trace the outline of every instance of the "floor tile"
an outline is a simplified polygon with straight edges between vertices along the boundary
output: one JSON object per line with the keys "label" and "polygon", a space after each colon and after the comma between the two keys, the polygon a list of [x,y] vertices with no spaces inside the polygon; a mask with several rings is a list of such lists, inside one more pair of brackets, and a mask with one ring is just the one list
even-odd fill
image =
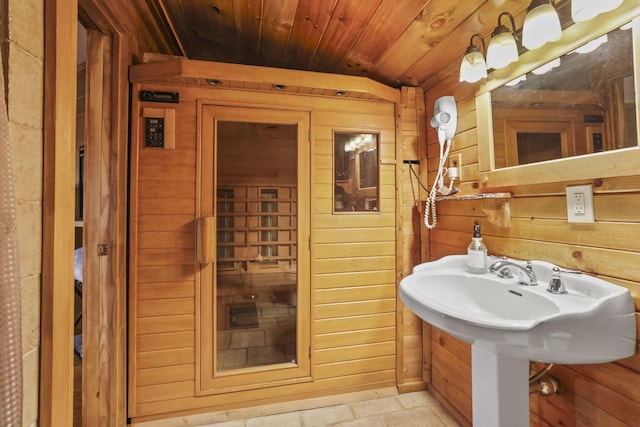
{"label": "floor tile", "polygon": [[374,399],[305,410],[295,410],[278,414],[210,424],[197,424],[197,427],[341,427],[459,427],[451,415],[426,391],[382,397]]}
{"label": "floor tile", "polygon": [[355,416],[349,405],[338,405],[325,408],[321,408],[302,411],[300,413],[302,421],[304,427],[327,426],[338,423],[355,419]]}
{"label": "floor tile", "polygon": [[358,418],[363,418],[386,413],[399,411],[405,409],[399,401],[398,401],[396,396],[385,398],[361,402],[351,404],[351,407],[357,419]]}

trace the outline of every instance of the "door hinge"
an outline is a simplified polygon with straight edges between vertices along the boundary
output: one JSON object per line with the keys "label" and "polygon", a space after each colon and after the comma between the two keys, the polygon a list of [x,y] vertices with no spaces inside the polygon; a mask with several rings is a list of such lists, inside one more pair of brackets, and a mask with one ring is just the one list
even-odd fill
{"label": "door hinge", "polygon": [[309,235],[308,242],[308,249],[311,250],[311,238]]}
{"label": "door hinge", "polygon": [[311,143],[311,129],[308,129],[308,142]]}
{"label": "door hinge", "polygon": [[308,349],[308,357],[310,361],[311,359],[311,346],[309,346]]}

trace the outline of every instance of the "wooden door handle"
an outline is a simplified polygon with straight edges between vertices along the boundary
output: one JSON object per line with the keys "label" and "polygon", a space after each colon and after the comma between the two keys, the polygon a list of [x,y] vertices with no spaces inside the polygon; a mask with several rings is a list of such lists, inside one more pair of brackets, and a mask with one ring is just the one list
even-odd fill
{"label": "wooden door handle", "polygon": [[200,217],[196,219],[196,245],[197,261],[201,264],[210,264],[216,261],[215,224],[215,216],[207,216],[205,217]]}

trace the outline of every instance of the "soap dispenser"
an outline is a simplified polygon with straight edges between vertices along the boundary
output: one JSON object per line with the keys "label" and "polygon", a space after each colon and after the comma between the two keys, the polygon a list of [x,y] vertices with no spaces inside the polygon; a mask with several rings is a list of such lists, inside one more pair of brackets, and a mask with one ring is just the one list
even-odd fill
{"label": "soap dispenser", "polygon": [[480,224],[474,225],[474,230],[471,242],[468,247],[467,253],[468,255],[468,271],[475,274],[483,274],[487,272],[486,260],[487,254],[487,248],[483,242],[480,230]]}

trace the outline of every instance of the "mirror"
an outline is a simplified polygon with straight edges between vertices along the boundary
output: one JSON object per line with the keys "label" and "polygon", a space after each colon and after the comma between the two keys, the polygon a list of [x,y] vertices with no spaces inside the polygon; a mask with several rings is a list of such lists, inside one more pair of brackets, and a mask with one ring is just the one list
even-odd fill
{"label": "mirror", "polygon": [[378,135],[373,133],[343,132],[335,131],[334,136],[334,212],[378,212],[378,181],[379,177],[378,156]]}
{"label": "mirror", "polygon": [[[640,5],[627,2],[613,13],[600,15],[591,21],[572,25],[564,29],[562,39],[545,48],[523,53],[518,62],[507,68],[493,71],[476,92],[476,115],[478,146],[478,176],[483,190],[518,185],[635,175],[640,157],[638,138],[639,109],[640,41]],[[568,53],[606,34],[613,42],[606,49],[615,44],[626,46],[626,57],[618,64],[607,58],[614,53],[604,55],[605,44],[596,49],[597,57],[587,64],[570,75],[559,66],[539,77],[531,72],[557,58],[569,65],[584,54]],[[540,87],[528,86],[522,82],[510,87],[505,85],[526,74],[527,81],[537,81]],[[545,115],[547,106],[556,108],[553,121],[535,119]],[[589,78],[587,86],[577,86],[584,75]],[[551,76],[561,73],[560,82],[551,82]],[[621,26],[631,22],[631,29],[619,30]],[[503,111],[510,102],[513,112]],[[549,94],[556,96],[555,100],[542,97]],[[506,118],[508,114],[515,114],[508,124]],[[607,75],[608,69],[615,69],[615,73]],[[554,87],[565,87],[564,91],[557,91]],[[500,123],[494,129],[494,119]],[[558,109],[562,105],[569,107],[564,110]],[[527,93],[533,97],[523,97]]]}
{"label": "mirror", "polygon": [[625,25],[599,37],[513,80],[491,92],[495,168],[514,166],[622,148],[638,146],[631,26]]}

